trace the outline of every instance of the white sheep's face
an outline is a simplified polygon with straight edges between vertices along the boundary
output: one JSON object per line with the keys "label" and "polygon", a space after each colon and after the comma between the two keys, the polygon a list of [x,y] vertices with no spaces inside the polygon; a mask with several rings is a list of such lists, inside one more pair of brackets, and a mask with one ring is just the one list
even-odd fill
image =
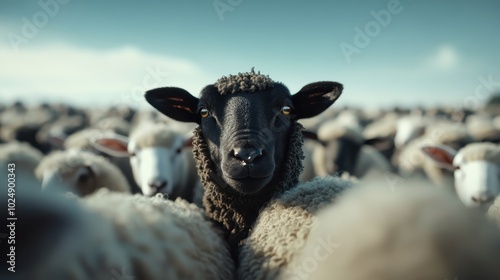
{"label": "white sheep's face", "polygon": [[463,203],[469,207],[481,207],[487,209],[493,202],[496,196],[500,195],[500,166],[490,161],[482,160],[465,161],[462,152],[458,152],[449,146],[439,145],[434,146],[427,146],[422,148],[423,153],[428,156],[439,166],[449,170],[453,170],[455,179],[455,189],[458,196]]}
{"label": "white sheep's face", "polygon": [[492,162],[486,161],[474,161],[465,163],[461,162],[460,152],[455,158],[453,164],[457,168],[454,172],[455,182],[455,188],[459,197],[466,206],[475,207],[479,206],[484,207],[489,207],[497,196],[500,194],[500,167]]}
{"label": "white sheep's face", "polygon": [[55,170],[49,170],[44,172],[42,180],[42,190],[56,189],[64,191],[73,193],[79,196],[85,196],[94,192],[96,188],[96,175],[95,168],[89,165],[85,165],[81,166],[77,166],[68,168],[62,172],[59,172]]}
{"label": "white sheep's face", "polygon": [[183,137],[177,137],[170,147],[155,146],[142,148],[137,146],[133,141],[129,141],[128,150],[130,157],[130,161],[136,183],[139,185],[144,195],[148,196],[152,196],[158,193],[171,194],[175,186],[179,185],[182,177],[184,177],[182,166],[183,162],[182,150],[184,143]]}

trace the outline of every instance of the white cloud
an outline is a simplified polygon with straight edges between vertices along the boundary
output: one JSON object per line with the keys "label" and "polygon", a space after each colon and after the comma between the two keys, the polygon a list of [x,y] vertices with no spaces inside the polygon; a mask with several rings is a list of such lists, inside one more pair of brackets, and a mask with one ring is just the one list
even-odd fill
{"label": "white cloud", "polygon": [[3,65],[0,69],[0,95],[2,100],[7,100],[24,99],[22,100],[81,102],[89,104],[99,104],[107,106],[122,104],[137,105],[143,101],[143,91],[162,86],[174,86],[183,87],[195,95],[209,80],[198,66],[187,60],[159,55],[146,53],[134,47],[124,47],[107,50],[94,50],[61,44],[27,47],[16,53],[8,45],[0,44],[0,60]]}
{"label": "white cloud", "polygon": [[435,69],[444,70],[448,70],[453,68],[458,65],[459,61],[459,56],[455,48],[449,45],[442,45],[429,57],[427,61],[427,65]]}

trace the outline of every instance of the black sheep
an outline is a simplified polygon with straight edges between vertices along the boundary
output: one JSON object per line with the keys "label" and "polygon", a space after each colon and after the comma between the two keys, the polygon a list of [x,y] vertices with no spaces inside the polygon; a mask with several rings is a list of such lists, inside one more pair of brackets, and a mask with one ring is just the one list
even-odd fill
{"label": "black sheep", "polygon": [[292,96],[287,88],[288,87],[252,70],[253,71],[221,78],[215,83],[205,87],[197,99],[184,89],[173,87],[157,88],[146,93],[146,98],[149,103],[163,114],[178,121],[199,123],[193,139],[194,155],[205,192],[203,203],[209,217],[222,227],[235,259],[237,259],[238,247],[247,236],[260,211],[272,198],[297,185],[299,176],[302,171],[303,146],[302,127],[297,120],[318,115],[334,103],[341,94],[344,86],[335,82],[319,82],[308,84]]}

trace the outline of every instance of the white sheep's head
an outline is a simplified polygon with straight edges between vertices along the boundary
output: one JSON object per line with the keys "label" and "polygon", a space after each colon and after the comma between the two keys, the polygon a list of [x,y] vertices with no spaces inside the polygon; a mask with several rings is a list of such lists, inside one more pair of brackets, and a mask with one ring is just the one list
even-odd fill
{"label": "white sheep's head", "polygon": [[395,146],[400,149],[406,145],[413,140],[424,134],[425,130],[425,123],[423,117],[410,115],[401,118],[397,121],[397,125],[396,134],[394,140]]}
{"label": "white sheep's head", "polygon": [[210,159],[215,166],[214,172],[219,182],[242,194],[255,194],[279,179],[285,163],[290,135],[297,119],[312,117],[322,112],[335,102],[341,94],[343,88],[341,84],[334,82],[319,82],[306,85],[298,93],[291,95],[289,91],[283,84],[274,82],[268,77],[252,71],[219,79],[215,84],[206,86],[197,98],[182,88],[170,87],[159,88],[148,91],[145,96],[147,101],[161,113],[175,120],[200,124],[200,132],[208,146]]}
{"label": "white sheep's head", "polygon": [[82,197],[91,194],[98,188],[97,184],[98,178],[103,171],[99,168],[99,164],[96,163],[99,157],[88,152],[73,149],[65,151],[61,151],[50,154],[43,159],[35,171],[38,179],[42,181],[42,190],[55,191],[61,191],[70,192]]}
{"label": "white sheep's head", "polygon": [[435,162],[439,166],[454,171],[455,183],[455,188],[458,196],[466,206],[473,207],[489,207],[494,200],[500,193],[500,146],[490,143],[472,143],[457,151],[445,145],[427,146],[422,147],[422,151]]}
{"label": "white sheep's head", "polygon": [[190,139],[171,129],[165,124],[141,124],[132,134],[130,138],[118,135],[111,135],[93,140],[93,146],[100,151],[115,157],[129,157],[135,181],[140,188],[143,194],[147,196],[152,196],[158,193],[169,195],[174,191],[174,187],[178,186],[187,171],[185,158],[182,153],[183,148],[190,145]]}

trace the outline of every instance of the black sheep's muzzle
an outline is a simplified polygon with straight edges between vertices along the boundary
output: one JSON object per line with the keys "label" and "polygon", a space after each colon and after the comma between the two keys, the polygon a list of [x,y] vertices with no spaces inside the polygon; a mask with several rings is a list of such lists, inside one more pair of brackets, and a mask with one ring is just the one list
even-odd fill
{"label": "black sheep's muzzle", "polygon": [[258,192],[272,180],[276,170],[273,136],[267,135],[261,131],[256,129],[241,129],[236,130],[227,137],[222,137],[221,142],[221,148],[219,152],[219,175],[226,185],[230,186],[235,190],[244,194],[252,194]]}

